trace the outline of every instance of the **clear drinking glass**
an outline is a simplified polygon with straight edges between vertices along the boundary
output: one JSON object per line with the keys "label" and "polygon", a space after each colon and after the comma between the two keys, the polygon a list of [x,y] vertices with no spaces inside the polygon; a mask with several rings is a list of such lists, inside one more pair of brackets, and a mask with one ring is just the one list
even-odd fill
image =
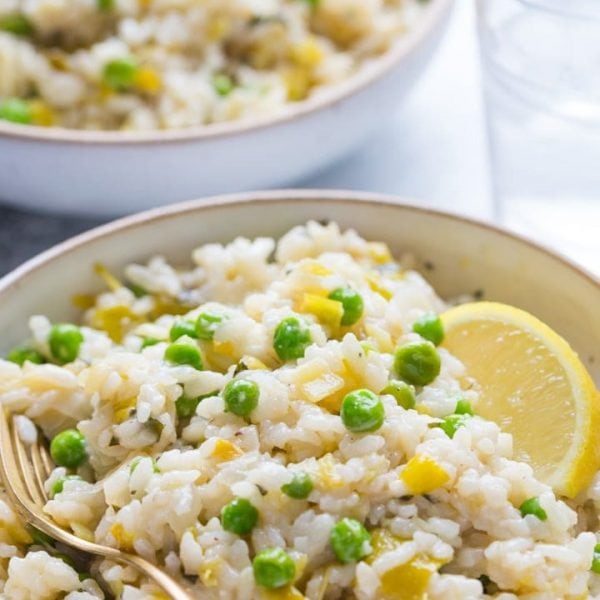
{"label": "clear drinking glass", "polygon": [[600,0],[478,0],[478,22],[496,218],[505,225],[539,240],[570,256],[600,274]]}

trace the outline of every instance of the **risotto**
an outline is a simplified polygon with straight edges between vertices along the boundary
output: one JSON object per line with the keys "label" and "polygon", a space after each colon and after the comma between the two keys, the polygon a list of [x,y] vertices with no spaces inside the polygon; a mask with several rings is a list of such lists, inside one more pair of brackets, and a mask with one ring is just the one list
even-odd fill
{"label": "risotto", "polygon": [[[478,393],[463,365],[438,344],[443,334],[437,315],[447,307],[421,275],[410,268],[410,259],[394,260],[384,244],[365,241],[354,232],[312,222],[280,238],[237,239],[227,245],[207,244],[192,252],[193,268],[176,268],[160,257],[126,267],[123,283],[101,266],[96,267],[111,289],[99,295],[74,299],[87,308],[81,325],[51,323],[43,315],[30,318],[32,340],[0,362],[0,402],[20,416],[19,433],[27,441],[41,428],[57,466],[46,483],[48,515],[76,535],[138,554],[162,566],[201,599],[327,600],[524,599],[585,598],[599,588],[595,567],[595,503],[600,502],[598,481],[569,505],[535,477],[529,465],[511,460],[512,437],[477,415]],[[98,559],[86,564],[21,522],[0,494],[0,596],[10,599],[89,600],[105,597],[98,582],[124,600],[164,597],[133,569]]]}
{"label": "risotto", "polygon": [[382,54],[417,21],[426,2],[415,0],[179,0],[0,0],[0,118],[18,123],[72,128],[142,130],[186,127],[261,115],[272,115],[330,85],[350,77],[366,62]]}

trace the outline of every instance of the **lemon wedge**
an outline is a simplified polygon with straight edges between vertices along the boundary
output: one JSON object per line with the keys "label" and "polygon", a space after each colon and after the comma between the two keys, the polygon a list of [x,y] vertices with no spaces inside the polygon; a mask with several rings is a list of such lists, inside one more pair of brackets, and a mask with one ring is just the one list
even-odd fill
{"label": "lemon wedge", "polygon": [[589,373],[566,341],[549,327],[525,311],[507,305],[490,302],[476,302],[455,306],[442,315],[445,333],[443,347],[463,362],[470,377],[474,378],[479,386],[480,398],[476,407],[477,414],[498,424],[502,430],[512,434],[516,459],[530,464],[539,479],[552,486],[558,494],[573,497],[588,485],[600,466],[600,396]]}

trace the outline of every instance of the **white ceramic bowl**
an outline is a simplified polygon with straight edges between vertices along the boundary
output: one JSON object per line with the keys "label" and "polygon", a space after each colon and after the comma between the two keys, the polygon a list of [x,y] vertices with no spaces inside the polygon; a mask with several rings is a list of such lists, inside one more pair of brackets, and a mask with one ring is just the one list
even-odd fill
{"label": "white ceramic bowl", "polygon": [[391,115],[428,61],[439,40],[453,0],[431,0],[418,24],[382,57],[367,65],[356,75],[278,116],[178,130],[146,132],[99,132],[20,126],[0,121],[0,199],[22,207],[83,214],[122,214],[202,195],[278,186],[301,178],[333,162],[361,142],[378,125]]}
{"label": "white ceramic bowl", "polygon": [[387,242],[395,253],[413,252],[421,269],[440,295],[447,297],[481,290],[485,298],[509,303],[530,311],[561,333],[578,352],[599,385],[600,382],[600,281],[552,252],[505,231],[479,222],[407,204],[396,198],[362,193],[314,191],[279,191],[210,198],[181,204],[144,213],[117,221],[74,238],[29,261],[0,281],[0,356],[28,336],[27,321],[31,314],[47,314],[53,321],[78,319],[70,298],[75,293],[101,291],[101,283],[93,273],[92,265],[100,260],[117,273],[129,261],[139,261],[159,252],[175,262],[188,262],[191,249],[206,242],[226,242],[238,236],[279,236],[291,227],[311,219],[332,219],[345,228],[352,227],[368,238]]}

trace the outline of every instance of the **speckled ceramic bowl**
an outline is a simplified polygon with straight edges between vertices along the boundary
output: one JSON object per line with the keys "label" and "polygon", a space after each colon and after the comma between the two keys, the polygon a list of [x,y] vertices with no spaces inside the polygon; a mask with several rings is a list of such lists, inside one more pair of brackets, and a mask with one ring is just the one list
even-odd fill
{"label": "speckled ceramic bowl", "polygon": [[560,332],[578,352],[598,383],[600,377],[600,281],[554,253],[515,235],[483,223],[441,212],[417,207],[398,198],[362,193],[327,191],[277,191],[202,199],[144,213],[117,221],[74,238],[36,257],[0,280],[0,355],[27,336],[27,321],[30,315],[42,313],[55,320],[77,319],[71,298],[74,293],[99,291],[100,283],[91,266],[99,260],[118,273],[127,262],[143,260],[158,252],[177,262],[188,261],[190,249],[207,242],[226,242],[238,236],[279,236],[291,227],[311,219],[332,219],[345,228],[352,227],[368,238],[387,242],[395,253],[410,251],[415,255],[418,267],[443,297],[471,293],[524,308]]}

